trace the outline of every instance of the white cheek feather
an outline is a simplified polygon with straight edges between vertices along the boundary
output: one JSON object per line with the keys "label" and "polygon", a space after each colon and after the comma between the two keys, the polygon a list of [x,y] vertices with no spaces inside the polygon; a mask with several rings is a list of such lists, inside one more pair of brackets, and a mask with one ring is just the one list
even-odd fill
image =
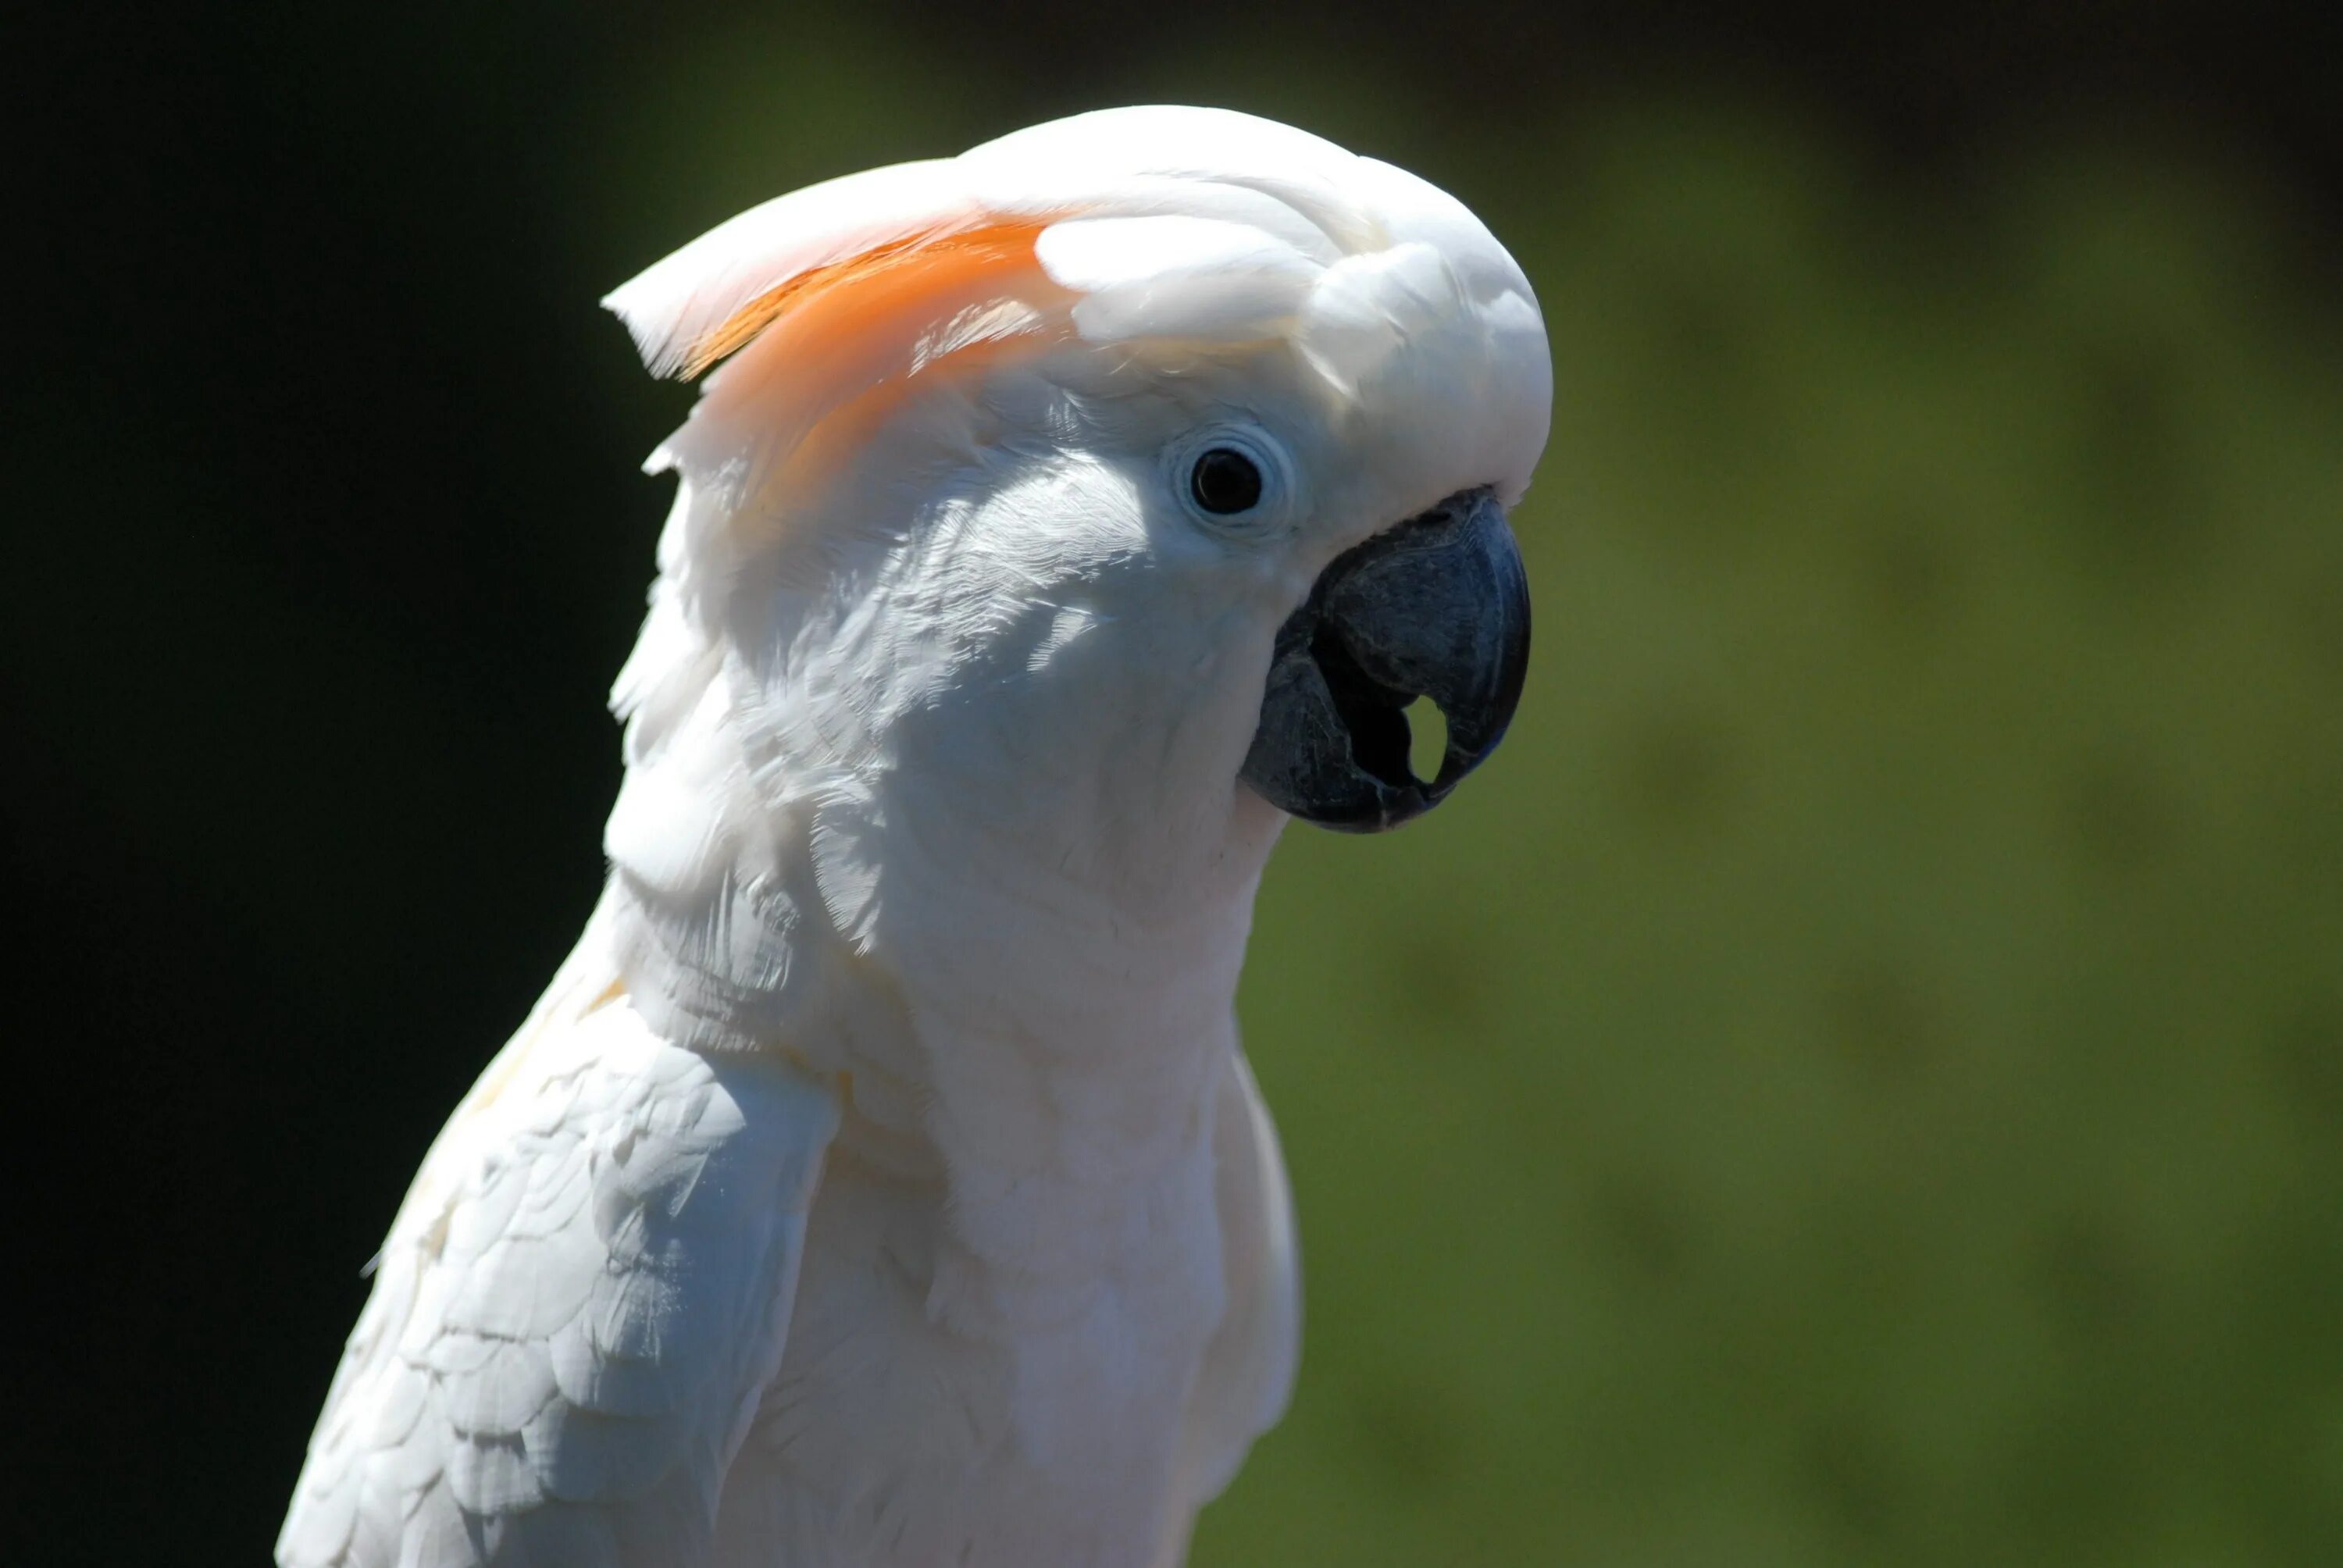
{"label": "white cheek feather", "polygon": [[1050,631],[1036,643],[1025,661],[1025,669],[1033,674],[1045,674],[1059,655],[1101,624],[1103,618],[1093,610],[1066,605],[1058,608],[1052,618]]}

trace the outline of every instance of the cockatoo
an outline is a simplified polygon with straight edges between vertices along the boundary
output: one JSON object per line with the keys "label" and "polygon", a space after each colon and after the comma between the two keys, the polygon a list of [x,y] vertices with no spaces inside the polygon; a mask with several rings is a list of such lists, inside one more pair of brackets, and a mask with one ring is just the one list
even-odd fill
{"label": "cockatoo", "polygon": [[[1283,126],[1230,112],[1154,106],[1076,116],[941,158],[818,184],[727,221],[608,297],[654,372],[708,377],[690,416],[648,465],[679,477],[640,639],[614,685],[627,771],[607,828],[608,886],[574,952],[432,1145],[385,1241],[276,1548],[284,1568],[527,1564],[538,1568],[1166,1568],[1183,1560],[1192,1521],[1283,1408],[1297,1362],[1299,1292],[1289,1193],[1272,1127],[1237,1040],[1232,1006],[1258,878],[1288,815],[1350,830],[1392,827],[1433,806],[1498,743],[1519,699],[1530,627],[1523,567],[1506,519],[1544,445],[1552,377],[1542,317],[1522,270],[1466,207],[1418,177]],[[1445,715],[1445,755],[1431,779],[1412,772],[1406,705],[1421,697]]]}

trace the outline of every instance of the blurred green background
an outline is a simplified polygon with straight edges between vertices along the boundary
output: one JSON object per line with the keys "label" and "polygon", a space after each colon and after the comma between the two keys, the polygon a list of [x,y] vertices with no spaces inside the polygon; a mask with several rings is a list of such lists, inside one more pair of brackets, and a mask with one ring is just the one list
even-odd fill
{"label": "blurred green background", "polygon": [[1296,1411],[1207,1524],[1200,1562],[1708,1563],[2343,1563],[2343,381],[2331,318],[2270,286],[2262,214],[2202,174],[2095,146],[2034,153],[1953,229],[1849,186],[1846,155],[1767,118],[1642,105],[1550,151],[1551,184],[1481,201],[1541,289],[1562,373],[1554,444],[1522,526],[1542,618],[1524,712],[1501,761],[1420,831],[1366,847],[1291,834],[1264,895],[1243,1012],[1295,1171],[1313,1311]]}
{"label": "blurred green background", "polygon": [[[666,487],[630,472],[689,398],[642,380],[594,295],[736,209],[797,185],[1113,101],[1209,101],[1283,118],[1414,169],[1463,196],[1514,251],[1540,292],[1557,357],[1554,437],[1519,524],[1540,618],[1528,696],[1501,759],[1423,825],[1372,842],[1291,830],[1263,892],[1241,1011],[1298,1191],[1309,1314],[1299,1395],[1198,1535],[1197,1564],[2325,1563],[2343,1562],[2343,340],[2331,256],[2343,180],[2323,44],[2210,9],[2102,6],[1884,23],[1814,6],[1763,25],[1696,6],[1675,26],[1604,11],[1408,13],[1202,9],[1132,24],[1041,5],[983,19],[886,5],[806,11],[233,12],[68,54],[54,80],[94,115],[33,246],[64,266],[65,349],[35,377],[24,514],[83,521],[26,531],[8,681],[25,728],[12,858],[55,918],[57,965],[95,966],[72,1036],[132,1064],[111,1114],[165,1179],[129,1202],[140,1244],[92,1256],[89,1224],[58,1221],[57,1317],[108,1344],[65,1403],[96,1442],[165,1446],[166,1391],[238,1407],[249,1432],[152,1480],[182,1561],[248,1561],[272,1530],[369,1251],[436,1121],[533,996],[591,900],[617,745],[598,698],[631,636]],[[11,1480],[51,1504],[90,1479],[54,1452]],[[85,1511],[72,1541],[154,1528]],[[192,1282],[176,1321],[156,1311],[156,1279]]]}

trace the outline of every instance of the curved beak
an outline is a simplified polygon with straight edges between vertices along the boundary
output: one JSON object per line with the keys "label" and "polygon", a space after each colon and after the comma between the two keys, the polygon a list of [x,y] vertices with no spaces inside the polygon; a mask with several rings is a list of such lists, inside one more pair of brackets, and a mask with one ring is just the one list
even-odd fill
{"label": "curved beak", "polygon": [[[1373,831],[1394,827],[1431,809],[1496,748],[1513,716],[1523,684],[1529,647],[1530,608],[1524,568],[1504,514],[1489,490],[1463,492],[1349,550],[1331,563],[1277,637],[1256,736],[1239,776],[1272,803],[1295,816],[1340,830]],[[1403,709],[1419,698],[1436,703],[1447,724],[1446,749],[1435,778],[1420,780],[1409,766],[1411,733]]]}

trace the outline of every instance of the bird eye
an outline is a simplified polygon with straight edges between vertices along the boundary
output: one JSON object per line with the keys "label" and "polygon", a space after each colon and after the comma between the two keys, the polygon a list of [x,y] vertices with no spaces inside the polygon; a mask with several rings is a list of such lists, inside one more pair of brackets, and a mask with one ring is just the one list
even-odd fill
{"label": "bird eye", "polygon": [[1280,538],[1299,517],[1300,492],[1295,465],[1277,437],[1255,419],[1239,417],[1192,427],[1161,450],[1159,483],[1183,512],[1212,536],[1236,544]]}
{"label": "bird eye", "polygon": [[1260,503],[1264,487],[1260,468],[1251,457],[1231,447],[1213,447],[1200,454],[1193,461],[1189,477],[1190,496],[1203,511],[1220,516],[1230,516],[1248,511]]}

